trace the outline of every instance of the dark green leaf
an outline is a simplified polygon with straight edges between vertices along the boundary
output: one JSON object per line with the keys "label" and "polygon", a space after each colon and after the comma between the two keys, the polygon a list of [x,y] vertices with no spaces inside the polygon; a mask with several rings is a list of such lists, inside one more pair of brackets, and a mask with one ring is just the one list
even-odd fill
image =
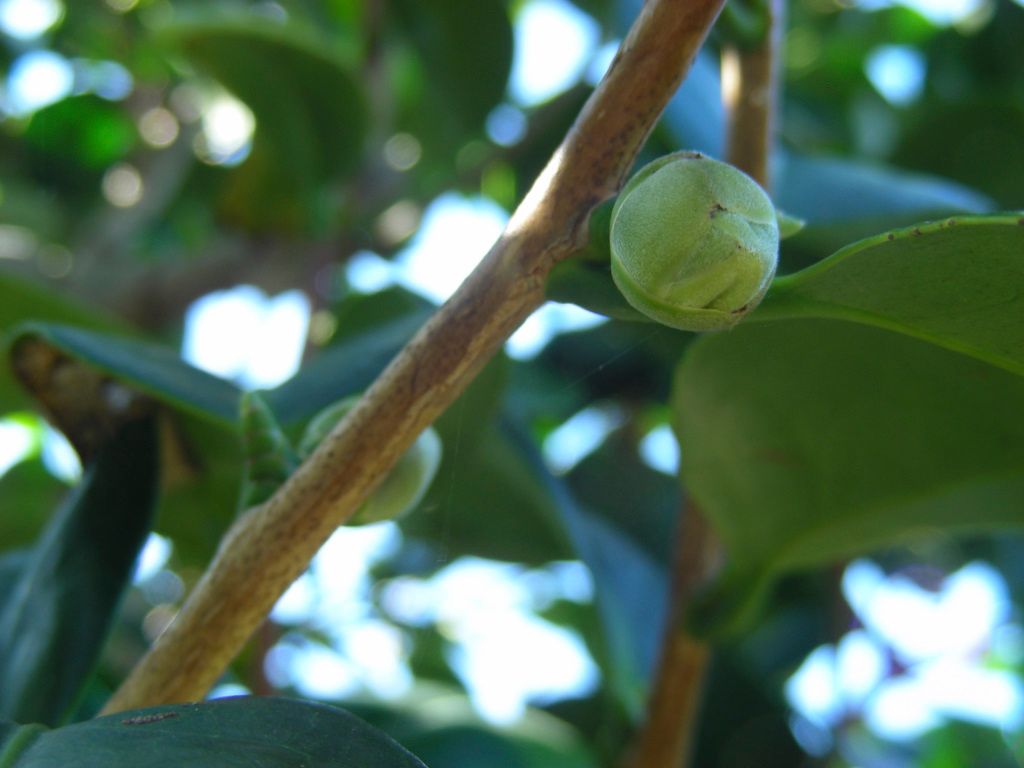
{"label": "dark green leaf", "polygon": [[354,76],[352,64],[337,52],[337,46],[314,30],[296,23],[280,24],[255,14],[176,21],[162,28],[162,36],[193,65],[219,80],[254,112],[258,131],[279,156],[274,161],[305,177],[320,178],[352,169],[360,159],[367,118],[364,95]]}
{"label": "dark green leaf", "polygon": [[681,502],[678,483],[644,466],[639,459],[635,444],[621,431],[609,437],[602,446],[574,468],[566,478],[577,504],[563,505],[563,516],[577,554],[589,568],[595,582],[596,600],[604,631],[609,683],[629,714],[638,722],[644,710],[649,681],[660,647],[666,613],[669,564]]}
{"label": "dark green leaf", "polygon": [[20,579],[25,568],[31,558],[30,552],[26,550],[13,550],[0,554],[0,594],[6,595],[11,593]]}
{"label": "dark green leaf", "polygon": [[[667,569],[671,561],[676,523],[683,502],[678,484],[673,478],[650,468],[642,461],[634,438],[635,430],[627,427],[608,436],[602,445],[573,468],[565,478],[577,501],[596,511],[611,525],[647,553],[658,566]],[[638,509],[637,498],[643,499],[642,508]]]}
{"label": "dark green leaf", "polygon": [[20,745],[20,751],[0,752],[11,768],[50,768],[54,766],[74,766],[78,768],[181,768],[188,765],[198,768],[308,768],[422,768],[424,764],[384,734],[339,708],[314,703],[278,698],[247,698],[239,697],[194,704],[166,706],[121,713],[38,734],[35,739]]}
{"label": "dark green leaf", "polygon": [[[44,174],[49,175],[60,169],[69,175],[85,171],[96,173],[125,157],[137,142],[136,130],[129,116],[118,106],[91,94],[85,94],[66,98],[40,110],[33,115],[26,130],[25,139],[28,145],[39,154]],[[60,165],[54,164],[54,159],[59,159]]]}
{"label": "dark green leaf", "polygon": [[853,241],[891,228],[905,226],[929,218],[991,211],[994,206],[990,199],[966,187],[940,177],[912,173],[889,166],[837,157],[812,156],[790,152],[781,155],[778,165],[774,201],[784,211],[807,221],[806,228],[782,246],[783,267],[789,267],[786,256],[791,251],[812,261]]}
{"label": "dark green leaf", "polygon": [[128,424],[102,451],[64,507],[55,516],[36,545],[14,588],[5,592],[0,611],[0,715],[22,722],[59,723],[69,712],[93,668],[139,550],[149,531],[156,500],[157,476],[157,438],[153,419]]}
{"label": "dark green leaf", "polygon": [[696,336],[653,323],[625,323],[612,322],[583,331],[563,334],[550,341],[537,360],[549,371],[559,376],[563,387],[576,389],[584,393],[587,402],[608,398],[632,400],[650,399],[664,401],[669,395],[671,374],[683,350]]}
{"label": "dark green leaf", "polygon": [[901,225],[931,215],[985,212],[993,206],[991,200],[968,188],[947,180],[839,158],[815,157],[791,153],[784,157],[779,170],[777,204],[788,213],[807,220],[809,226],[854,220],[871,221],[879,229],[895,225]]}
{"label": "dark green leaf", "polygon": [[615,285],[611,276],[610,263],[602,265],[586,262],[578,262],[571,259],[557,265],[550,274],[546,287],[547,298],[552,301],[575,304],[592,312],[620,320],[650,323],[652,321],[630,305]]}
{"label": "dark green leaf", "polygon": [[765,588],[778,572],[819,565],[930,534],[986,529],[1024,523],[1024,419],[1024,379],[976,360],[899,334],[842,321],[806,320],[744,325],[728,333],[705,337],[690,349],[678,371],[673,404],[683,458],[682,475],[686,487],[714,523],[732,564],[703,604],[698,620],[704,630],[736,629],[749,618]]}
{"label": "dark green leaf", "polygon": [[[50,291],[34,283],[0,272],[0,334],[7,335],[13,328],[30,320],[41,320],[62,323],[70,323],[95,329],[114,330],[119,326],[117,322],[97,309]],[[5,365],[0,376],[0,413],[25,407],[30,401],[11,376]]]}
{"label": "dark green leaf", "polygon": [[31,323],[20,327],[15,335],[15,356],[17,344],[27,338],[38,339],[55,348],[178,410],[233,428],[237,425],[239,389],[233,385],[185,363],[176,352],[168,348],[123,337],[101,334],[72,327],[52,324]]}
{"label": "dark green leaf", "polygon": [[365,389],[427,319],[435,308],[427,302],[399,288],[367,296],[359,295],[346,298],[337,310],[338,330],[328,346],[324,349],[294,377],[272,391],[265,393],[267,401],[283,425],[290,425],[307,420],[320,410],[344,397]]}
{"label": "dark green leaf", "polygon": [[[169,490],[162,502],[157,529],[175,538],[181,563],[205,564],[238,504],[242,460],[238,410],[239,390],[232,384],[186,364],[172,349],[139,341],[50,324],[28,324],[18,329],[12,354],[19,374],[67,437],[86,460],[124,414],[112,407],[109,395],[144,392],[177,413],[162,422],[163,439],[162,470]],[[123,393],[110,386],[113,382],[127,386]]]}
{"label": "dark green leaf", "polygon": [[[756,766],[760,768],[791,768],[804,765],[806,756],[794,739],[788,722],[789,714],[777,695],[769,695],[766,689],[774,687],[776,691],[781,689],[780,681],[760,678],[740,666],[730,652],[717,652],[711,662],[705,687],[706,695],[702,702],[700,727],[696,737],[694,766]],[[787,630],[791,634],[794,630],[791,625]]]}
{"label": "dark green leaf", "polygon": [[370,703],[350,704],[356,713],[382,728],[428,763],[445,768],[476,768],[493,766],[503,768],[590,768],[596,764],[589,748],[571,727],[542,711],[530,709],[513,725],[500,728],[483,722],[463,693],[441,687],[424,685],[414,689],[411,696],[386,707]]}
{"label": "dark green leaf", "polygon": [[419,67],[409,69],[408,76],[416,83],[408,88],[408,100],[404,107],[403,123],[434,153],[452,155],[466,139],[482,133],[485,117],[501,99],[506,87],[512,59],[512,31],[505,4],[499,0],[396,0],[391,7],[404,32],[410,39],[419,57]]}
{"label": "dark green leaf", "polygon": [[801,272],[776,280],[768,296],[752,317],[765,320],[782,317],[821,317],[851,320],[897,331],[970,355],[1019,374],[1024,374],[1024,247],[1024,216],[1018,214],[983,217],[964,217],[926,224],[874,237],[848,246],[828,259]]}
{"label": "dark green leaf", "polygon": [[604,668],[610,679],[608,683],[631,718],[639,723],[644,710],[656,647],[664,628],[666,600],[666,572],[658,562],[600,514],[566,501],[561,506],[562,517],[577,556],[587,565],[593,575],[597,594],[596,602],[602,621],[607,658]]}
{"label": "dark green leaf", "polygon": [[[1004,207],[1024,207],[1024,148],[1019,138],[1024,128],[1024,105],[1008,91],[997,91],[994,97],[975,91],[968,91],[963,100],[952,104],[945,100],[923,106],[914,116],[895,151],[897,160],[908,167],[926,169],[970,185],[995,197]],[[1006,23],[994,22],[989,29],[1010,26]]]}
{"label": "dark green leaf", "polygon": [[468,554],[508,561],[538,564],[570,557],[571,553],[559,517],[559,500],[552,492],[547,471],[527,439],[506,427],[476,423],[472,412],[467,410],[461,418],[457,402],[449,411],[453,418],[443,427],[439,424],[445,449],[442,465],[428,494],[417,511],[402,521],[402,529],[410,536],[428,539],[435,543],[447,557]]}
{"label": "dark green leaf", "polygon": [[51,511],[67,490],[66,485],[56,478],[45,467],[39,456],[19,462],[0,476],[0,540],[4,547],[26,546],[32,542],[42,529]]}
{"label": "dark green leaf", "polygon": [[352,62],[339,55],[337,41],[295,21],[280,24],[255,14],[235,14],[223,18],[207,14],[167,25],[161,33],[171,48],[200,71],[217,79],[252,110],[256,125],[251,154],[233,174],[224,192],[222,207],[228,217],[249,229],[293,232],[322,229],[334,211],[327,209],[319,184],[351,171],[360,163],[367,126],[367,103]]}
{"label": "dark green leaf", "polygon": [[[11,175],[0,178],[0,189],[4,190],[0,202],[0,223],[25,228],[25,234],[30,234],[44,241],[52,241],[57,239],[63,231],[68,213],[52,194],[39,184]],[[9,278],[0,274],[0,286]]]}

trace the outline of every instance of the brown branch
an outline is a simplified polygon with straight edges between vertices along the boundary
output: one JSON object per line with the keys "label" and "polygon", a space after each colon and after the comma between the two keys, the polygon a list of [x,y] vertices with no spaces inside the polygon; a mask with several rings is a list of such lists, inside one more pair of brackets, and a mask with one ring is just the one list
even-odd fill
{"label": "brown branch", "polygon": [[660,657],[654,676],[645,719],[624,762],[624,768],[676,768],[683,765],[692,752],[692,742],[698,716],[706,669],[710,658],[710,648],[706,643],[690,635],[683,627],[684,613],[695,591],[706,582],[719,565],[720,549],[717,539],[704,516],[693,502],[689,500],[684,509],[678,530],[668,619]]}
{"label": "brown branch", "polygon": [[110,700],[104,712],[197,699],[203,696],[284,592],[335,529],[346,521],[416,437],[452,403],[516,327],[544,301],[544,281],[551,267],[585,242],[587,221],[593,208],[615,193],[668,99],[675,91],[723,4],[723,0],[648,0],[606,76],[584,108],[572,129],[511,219],[505,232],[471,276],[396,357],[358,404],[269,502],[248,512],[229,531],[212,563],[175,619]]}
{"label": "brown branch", "polygon": [[762,42],[753,47],[728,46],[722,52],[722,80],[723,96],[729,117],[727,152],[728,161],[747,173],[769,192],[771,188],[770,161],[778,99],[778,72],[784,0],[764,0],[767,17],[767,31]]}

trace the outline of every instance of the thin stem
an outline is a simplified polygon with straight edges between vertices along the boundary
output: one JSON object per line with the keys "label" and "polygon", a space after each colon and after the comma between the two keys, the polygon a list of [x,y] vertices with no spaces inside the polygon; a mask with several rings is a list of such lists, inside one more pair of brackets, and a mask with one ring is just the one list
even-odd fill
{"label": "thin stem", "polygon": [[727,155],[729,162],[747,173],[769,191],[771,187],[770,160],[775,128],[778,97],[778,63],[784,5],[784,0],[763,0],[767,16],[767,32],[761,42],[753,47],[727,46],[722,53],[722,81],[723,97],[729,117]]}
{"label": "thin stem", "polygon": [[648,0],[601,84],[487,256],[453,296],[410,341],[347,416],[270,500],[246,513],[226,534],[216,557],[177,616],[107,704],[105,712],[198,699],[205,694],[290,584],[299,576],[331,532],[347,520],[420,433],[453,402],[505,340],[544,299],[544,281],[551,267],[586,242],[588,218],[595,207],[616,192],[665,104],[676,89],[723,5],[723,0]]}
{"label": "thin stem", "polygon": [[719,544],[705,517],[691,499],[685,506],[678,530],[668,619],[660,657],[652,683],[646,718],[624,763],[624,768],[675,768],[684,764],[691,754],[706,670],[711,654],[707,644],[691,636],[683,627],[684,613],[694,593],[718,567],[720,556]]}

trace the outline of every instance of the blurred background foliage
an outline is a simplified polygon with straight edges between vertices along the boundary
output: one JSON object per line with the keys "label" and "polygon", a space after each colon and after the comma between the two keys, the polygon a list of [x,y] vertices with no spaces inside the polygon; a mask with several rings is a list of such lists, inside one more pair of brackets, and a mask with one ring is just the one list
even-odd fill
{"label": "blurred background foliage", "polygon": [[[502,217],[521,198],[575,117],[640,4],[637,0],[302,0],[214,2],[5,0],[0,6],[0,331],[35,320],[132,338],[132,343],[40,324],[26,336],[162,402],[164,479],[155,532],[78,717],[91,715],[178,606],[233,516],[242,461],[234,409],[240,387],[179,363],[196,303],[217,291],[247,284],[270,296],[299,290],[309,319],[300,372],[287,382],[256,382],[293,438],[319,408],[365,387],[430,313],[438,296],[382,280],[422,236],[437,200],[471,200]],[[642,324],[586,319],[573,330],[554,322],[531,349],[509,347],[436,425],[446,446],[442,468],[420,509],[401,524],[346,531],[325,549],[229,672],[218,692],[287,692],[342,704],[380,726],[433,766],[610,766],[642,712],[663,623],[669,550],[682,501],[667,408],[673,369],[692,336]],[[1024,582],[1019,538],[940,539],[880,554],[875,563],[787,578],[755,630],[716,653],[698,744],[697,766],[1010,766],[1020,755],[1022,632],[1015,620]],[[813,263],[853,240],[941,215],[1024,208],[1024,6],[1009,0],[941,4],[794,0],[788,6],[774,198],[808,227],[782,246],[784,273]],[[856,595],[857,573],[936,606],[971,563],[988,563],[982,581],[997,603],[981,635],[960,649],[978,667],[996,671],[1009,703],[993,716],[953,704],[905,703],[909,726],[878,703],[883,686],[906,679],[915,662]],[[32,400],[7,372],[0,381],[0,454],[16,455],[0,478],[0,543],[9,551],[31,543],[65,492],[57,440],[31,412]],[[722,21],[644,150],[641,162],[682,147],[722,156],[724,137],[717,50],[743,32],[731,15]],[[581,59],[563,80],[539,95],[518,87],[513,68],[542,66],[557,44],[527,45],[527,29],[560,16],[590,35]],[[80,451],[86,439],[57,394],[33,391]],[[437,271],[452,270],[464,233],[450,220],[434,257]],[[493,667],[521,678],[522,691],[504,695]]]}

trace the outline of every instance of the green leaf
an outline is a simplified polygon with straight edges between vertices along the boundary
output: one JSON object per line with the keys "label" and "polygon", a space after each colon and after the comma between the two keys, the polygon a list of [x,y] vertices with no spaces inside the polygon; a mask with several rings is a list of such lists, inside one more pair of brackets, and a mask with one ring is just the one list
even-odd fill
{"label": "green leaf", "polygon": [[[14,327],[31,320],[42,320],[60,323],[70,323],[95,329],[114,330],[119,326],[114,318],[65,296],[60,295],[30,281],[0,272],[0,334],[7,334]],[[0,412],[24,408],[29,402],[24,393],[5,368],[0,376]]]}
{"label": "green leaf", "polygon": [[383,733],[337,707],[280,698],[237,697],[195,704],[165,706],[116,714],[38,734],[17,744],[0,744],[0,763],[11,768],[46,768],[72,765],[78,768],[180,768],[185,765],[206,768],[312,768],[424,768],[423,763]]}
{"label": "green leaf", "polygon": [[9,469],[0,477],[0,540],[5,548],[29,545],[44,527],[51,509],[58,504],[67,491],[67,486],[46,469],[39,456],[20,462]]}
{"label": "green leaf", "polygon": [[578,732],[564,722],[543,711],[530,708],[512,725],[497,727],[482,720],[465,694],[460,691],[437,685],[420,683],[406,696],[385,706],[375,702],[345,702],[355,713],[387,732],[430,764],[447,768],[478,768],[482,766],[506,768],[590,768],[595,765],[591,751]]}
{"label": "green leaf", "polygon": [[75,703],[97,659],[138,552],[148,534],[155,506],[158,474],[156,428],[152,418],[126,425],[106,446],[65,505],[50,522],[22,569],[19,580],[5,594],[0,609],[0,716],[23,722],[42,722],[53,725],[63,720]]}
{"label": "green leaf", "polygon": [[198,18],[173,22],[160,29],[163,38],[193,65],[220,81],[252,110],[261,136],[280,154],[276,162],[293,168],[297,166],[314,178],[323,178],[353,169],[359,161],[367,124],[365,97],[356,79],[352,63],[338,53],[338,47],[315,30],[293,22],[280,24],[254,14],[237,14],[232,17]]}
{"label": "green leaf", "polygon": [[5,552],[0,557],[0,594],[9,595],[20,579],[25,568],[30,559],[30,551],[19,549]]}
{"label": "green leaf", "polygon": [[635,723],[640,721],[646,706],[649,684],[661,643],[666,615],[668,567],[681,500],[677,482],[648,468],[640,462],[635,443],[620,431],[609,437],[603,445],[574,468],[566,478],[576,503],[564,503],[560,508],[577,556],[589,567],[595,583],[595,601],[601,617],[607,660],[601,665],[609,677],[608,682]]}
{"label": "green leaf", "polygon": [[188,365],[171,349],[126,338],[50,324],[26,324],[14,334],[12,355],[18,374],[83,457],[88,459],[98,436],[106,435],[124,414],[114,406],[119,402],[137,403],[135,392],[143,392],[178,413],[162,422],[162,467],[167,489],[160,512],[157,530],[174,538],[181,563],[205,564],[234,514],[238,501],[242,464],[238,409],[240,391],[232,384]]}
{"label": "green leaf", "polygon": [[402,106],[402,123],[437,155],[445,155],[448,161],[466,139],[482,134],[486,116],[500,101],[504,93],[510,70],[513,50],[512,29],[505,3],[499,0],[396,0],[391,7],[402,31],[410,40],[419,58],[418,66],[406,73],[416,83],[407,89],[409,97]]}
{"label": "green leaf", "polygon": [[790,153],[782,159],[777,182],[778,192],[776,203],[790,214],[807,220],[809,227],[819,225],[855,220],[872,222],[876,230],[932,215],[947,215],[951,213],[977,213],[989,210],[993,204],[987,197],[957,183],[936,177],[904,171],[880,165],[829,157],[819,157]]}
{"label": "green leaf", "polygon": [[[782,248],[782,267],[786,268],[793,255],[815,259],[854,241],[891,228],[907,226],[925,219],[956,215],[986,213],[995,207],[989,198],[965,186],[937,176],[910,172],[895,167],[836,157],[814,156],[791,152],[781,156],[777,171],[775,203],[789,214],[805,219],[808,226]],[[792,266],[801,266],[808,262],[802,261]]]}
{"label": "green leaf", "polygon": [[[95,174],[128,155],[137,142],[136,129],[129,115],[120,107],[92,94],[85,94],[68,97],[38,111],[31,117],[24,136],[27,145],[38,154],[38,160],[42,172],[47,175],[60,172],[69,177],[76,173],[81,176],[83,171]],[[69,179],[72,183],[83,184],[84,179]]]}
{"label": "green leaf", "polygon": [[1011,215],[954,218],[887,233],[850,245],[829,258],[801,272],[776,280],[764,302],[751,317],[766,320],[790,317],[814,317],[847,319],[897,331],[970,355],[1019,374],[1024,374],[1024,253],[1024,215]]}
{"label": "green leaf", "polygon": [[766,589],[778,573],[820,565],[927,535],[987,529],[1024,523],[1024,380],[1001,369],[912,338],[871,327],[835,320],[796,320],[742,325],[729,333],[706,336],[690,348],[678,370],[673,400],[675,425],[682,449],[683,484],[713,523],[724,544],[731,565],[695,612],[695,624],[705,632],[735,631],[753,617]]}
{"label": "green leaf", "polygon": [[471,407],[461,412],[457,401],[449,411],[451,418],[437,424],[445,446],[441,467],[420,508],[402,521],[403,532],[410,536],[434,541],[449,558],[455,553],[530,564],[539,564],[572,556],[560,519],[559,500],[552,492],[547,472],[528,439],[506,424],[499,426],[487,420],[482,425],[477,423]]}
{"label": "green leaf", "polygon": [[291,232],[322,228],[331,215],[321,194],[321,183],[351,172],[361,160],[368,119],[367,102],[352,62],[338,53],[339,42],[299,22],[276,23],[259,15],[235,13],[218,18],[206,13],[170,23],[161,29],[161,40],[198,70],[214,78],[246,104],[255,116],[256,126],[251,153],[230,178],[221,204],[227,216],[254,230],[280,229]]}
{"label": "green leaf", "polygon": [[[33,181],[15,175],[3,174],[0,178],[0,221],[5,225],[20,228],[17,234],[30,236],[51,242],[58,239],[65,230],[69,212],[45,187]],[[9,276],[0,274],[0,287],[6,282]],[[7,237],[16,234],[7,228]],[[39,245],[33,241],[30,246]]]}
{"label": "green leaf", "polygon": [[[957,100],[938,99],[918,106],[892,152],[898,163],[907,167],[927,169],[981,190],[995,197],[1002,207],[1024,207],[1024,150],[1019,139],[1024,128],[1024,106],[1009,87],[987,92],[970,88]],[[1010,18],[1000,18],[989,25],[990,30],[1000,29],[1004,34],[1019,35],[1021,24],[1009,25]],[[943,66],[932,58],[930,66]],[[946,55],[957,56],[950,50],[945,50]],[[989,83],[990,77],[987,73],[982,77]]]}
{"label": "green leaf", "polygon": [[433,305],[401,289],[393,289],[370,295],[358,295],[346,298],[337,309],[338,330],[330,343],[294,377],[264,396],[281,423],[288,426],[308,420],[320,410],[346,396],[366,389],[369,385],[433,312]]}
{"label": "green leaf", "polygon": [[40,341],[149,395],[181,411],[234,428],[238,420],[239,389],[228,382],[189,365],[172,349],[123,337],[97,333],[73,327],[53,324],[29,323],[18,328],[13,335],[13,356],[17,359],[20,345],[29,340]]}

